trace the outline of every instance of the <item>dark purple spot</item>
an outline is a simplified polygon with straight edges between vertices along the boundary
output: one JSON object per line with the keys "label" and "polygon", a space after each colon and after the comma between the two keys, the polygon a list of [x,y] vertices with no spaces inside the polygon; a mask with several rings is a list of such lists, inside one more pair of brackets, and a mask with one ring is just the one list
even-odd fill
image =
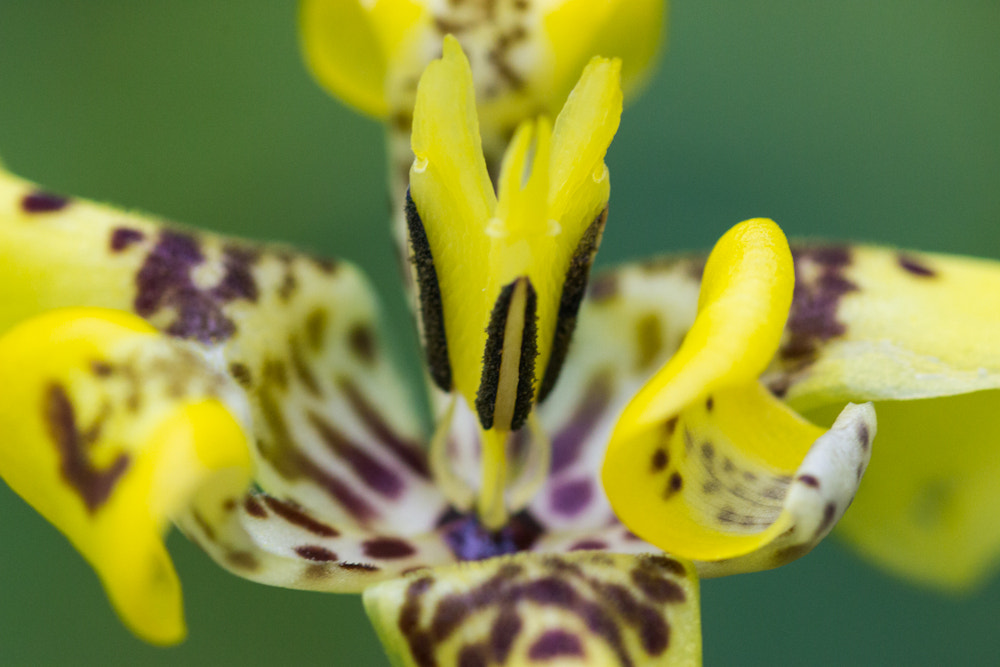
{"label": "dark purple spot", "polygon": [[132,245],[145,239],[145,234],[141,231],[133,228],[123,227],[118,227],[113,230],[109,241],[110,249],[114,252],[120,252]]}
{"label": "dark purple spot", "polygon": [[858,426],[858,439],[862,449],[866,451],[870,445],[870,433],[868,427],[865,423],[860,423]]}
{"label": "dark purple spot", "polygon": [[267,511],[261,506],[253,496],[248,495],[244,497],[243,504],[245,511],[250,515],[259,518],[267,518]]}
{"label": "dark purple spot", "polygon": [[820,483],[818,479],[814,476],[809,474],[803,474],[798,477],[797,480],[802,483],[810,487],[817,489],[820,487]]}
{"label": "dark purple spot", "polygon": [[238,299],[243,299],[255,303],[259,297],[257,284],[252,273],[252,268],[259,258],[259,254],[255,249],[233,245],[228,245],[223,248],[222,259],[224,274],[218,285],[212,289],[213,295],[226,302]]}
{"label": "dark purple spot", "polygon": [[570,551],[592,550],[604,550],[608,548],[606,542],[596,539],[584,539],[577,542],[569,548]]}
{"label": "dark purple spot", "polygon": [[664,499],[669,499],[683,488],[683,479],[679,472],[673,472],[668,481],[667,486],[663,494]]}
{"label": "dark purple spot", "polygon": [[21,201],[21,207],[24,212],[33,214],[55,212],[65,208],[69,202],[68,198],[39,190],[28,194],[23,197]]}
{"label": "dark purple spot", "polygon": [[583,644],[578,636],[560,629],[553,629],[545,632],[533,643],[529,649],[528,657],[533,660],[545,661],[564,656],[584,658]]}
{"label": "dark purple spot", "polygon": [[687,577],[687,572],[684,566],[676,560],[660,555],[646,557],[644,561],[655,567],[662,569],[678,577]]}
{"label": "dark purple spot", "polygon": [[703,459],[707,462],[713,461],[715,454],[715,450],[713,445],[709,442],[706,442],[701,445],[701,454]]}
{"label": "dark purple spot", "polygon": [[822,520],[815,533],[814,539],[817,539],[828,531],[832,526],[836,518],[836,514],[837,508],[835,502],[831,501],[824,506],[824,512]]}
{"label": "dark purple spot", "polygon": [[321,546],[315,545],[303,545],[295,548],[295,552],[301,557],[310,561],[323,562],[336,561],[338,557],[335,553]]}
{"label": "dark purple spot", "polygon": [[651,462],[651,472],[656,473],[662,471],[667,465],[669,461],[668,452],[662,448],[658,448],[654,453]]}
{"label": "dark purple spot", "polygon": [[936,272],[925,265],[912,256],[899,254],[896,259],[901,268],[914,275],[920,277],[925,278],[936,277]]}
{"label": "dark purple spot", "polygon": [[708,396],[706,400],[705,406],[707,411],[710,412],[713,410],[714,406],[714,400],[712,396]]}
{"label": "dark purple spot", "polygon": [[50,435],[55,442],[60,459],[60,474],[80,496],[90,513],[94,512],[107,501],[118,480],[129,467],[131,457],[121,452],[104,470],[95,468],[87,455],[87,450],[100,436],[100,421],[84,432],[80,431],[76,422],[74,407],[64,388],[53,382],[47,389],[44,400],[44,418]]}
{"label": "dark purple spot", "polygon": [[680,603],[686,601],[686,595],[682,587],[675,582],[649,569],[640,568],[632,571],[631,578],[636,587],[651,601],[659,603]]}
{"label": "dark purple spot", "polygon": [[339,535],[339,531],[330,526],[311,517],[296,505],[289,502],[283,502],[271,496],[263,495],[262,497],[266,505],[276,514],[292,524],[302,528],[316,535],[324,537],[335,537]]}
{"label": "dark purple spot", "polygon": [[366,541],[363,546],[365,555],[372,558],[385,559],[389,559],[404,558],[413,555],[416,551],[413,546],[401,539],[389,537],[380,537]]}
{"label": "dark purple spot", "polygon": [[352,571],[361,571],[372,572],[379,571],[379,567],[372,564],[356,562],[345,562],[340,562],[338,566],[342,569]]}
{"label": "dark purple spot", "polygon": [[560,484],[550,492],[550,507],[557,513],[567,517],[574,516],[585,510],[593,497],[593,485],[590,479],[578,479]]}
{"label": "dark purple spot", "polygon": [[319,415],[310,411],[307,416],[310,422],[332,453],[344,461],[366,486],[388,498],[398,498],[404,489],[403,482],[394,471],[366,452],[362,447],[350,441]]}

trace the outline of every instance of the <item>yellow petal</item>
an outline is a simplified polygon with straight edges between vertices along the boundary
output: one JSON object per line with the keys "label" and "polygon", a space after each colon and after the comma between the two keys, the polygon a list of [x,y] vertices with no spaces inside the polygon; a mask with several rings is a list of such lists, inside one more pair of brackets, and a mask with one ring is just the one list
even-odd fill
{"label": "yellow petal", "polygon": [[[697,561],[731,560],[766,548],[788,530],[804,530],[792,509],[800,472],[811,448],[823,451],[822,430],[803,420],[772,396],[755,380],[776,350],[791,300],[793,283],[792,258],[783,234],[771,220],[751,220],[736,226],[719,240],[705,268],[697,317],[678,352],[626,407],[610,439],[602,476],[607,495],[617,515],[635,534],[665,550]],[[837,466],[831,481],[807,472],[805,485],[827,492],[837,489],[808,519],[811,536],[822,537],[846,508],[866,463],[873,423],[872,415],[864,413],[861,420],[864,430],[854,428],[844,447],[858,463],[847,470]],[[849,475],[849,484],[842,484],[844,474]]]}
{"label": "yellow petal", "polygon": [[811,296],[812,307],[804,303],[799,315],[795,306],[778,359],[768,374],[768,381],[783,388],[786,400],[801,410],[841,401],[926,398],[1000,387],[1000,279],[1000,263],[995,261],[861,246],[804,248],[799,254],[800,288]]}
{"label": "yellow petal", "polygon": [[301,0],[299,21],[304,57],[313,74],[328,91],[363,113],[382,118],[390,112],[385,90],[389,65],[416,31],[426,20],[427,11],[423,4],[409,0],[377,0],[366,2],[359,0]]}
{"label": "yellow petal", "polygon": [[799,283],[783,344],[764,381],[784,394],[789,404],[826,423],[843,400],[874,400],[882,425],[879,446],[852,511],[845,518],[843,533],[858,550],[882,566],[913,581],[948,590],[966,590],[995,570],[1000,553],[1000,532],[992,519],[1000,506],[1000,468],[994,465],[997,437],[996,402],[1000,378],[1000,262],[864,246],[812,246],[795,252]]}
{"label": "yellow petal", "polygon": [[375,585],[364,592],[364,605],[394,666],[490,664],[498,665],[558,664],[563,665],[701,665],[701,636],[698,581],[692,567],[667,557],[579,552],[557,556],[528,553],[436,569]]}
{"label": "yellow petal", "polygon": [[122,621],[142,639],[163,645],[182,640],[184,629],[179,583],[162,540],[170,518],[180,513],[204,484],[237,497],[249,482],[252,466],[247,440],[232,410],[243,411],[236,388],[189,347],[161,336],[140,318],[122,312],[93,309],[55,310],[22,323],[0,336],[0,427],[6,435],[0,445],[0,473],[11,487],[65,534],[96,571]]}
{"label": "yellow petal", "polygon": [[697,316],[680,349],[665,367],[640,391],[627,408],[616,431],[617,436],[626,437],[631,429],[647,428],[720,387],[755,382],[776,351],[791,301],[794,279],[792,261],[785,238],[780,229],[771,220],[755,219],[736,225],[721,238],[710,256],[704,272]]}
{"label": "yellow petal", "polygon": [[662,0],[618,0],[606,1],[584,0],[568,0],[557,5],[545,18],[545,28],[550,41],[554,60],[554,97],[557,101],[570,86],[573,78],[587,60],[594,55],[619,58],[623,62],[622,86],[627,96],[635,95],[650,76],[652,67],[660,49],[667,3]]}

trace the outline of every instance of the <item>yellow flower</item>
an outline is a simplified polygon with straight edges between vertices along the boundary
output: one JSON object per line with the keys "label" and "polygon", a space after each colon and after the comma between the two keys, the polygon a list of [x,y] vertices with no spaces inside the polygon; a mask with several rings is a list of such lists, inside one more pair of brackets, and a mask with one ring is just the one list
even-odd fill
{"label": "yellow flower", "polygon": [[[993,501],[990,466],[963,485],[952,481],[991,457],[981,421],[996,399],[999,273],[994,263],[858,247],[789,248],[777,225],[762,219],[739,224],[722,238],[705,266],[687,259],[622,268],[585,287],[606,217],[610,180],[603,160],[622,107],[618,61],[593,59],[554,125],[504,101],[483,109],[507,153],[484,156],[470,66],[455,41],[444,40],[444,57],[429,67],[416,94],[406,224],[438,417],[428,457],[419,421],[379,340],[375,303],[364,279],[348,265],[179,229],[82,201],[53,196],[7,174],[0,175],[0,284],[14,287],[0,308],[1,475],[65,534],[96,569],[124,623],[149,642],[173,643],[184,635],[179,586],[161,539],[171,519],[225,568],[261,583],[329,591],[365,591],[365,606],[397,664],[505,662],[586,656],[591,663],[692,664],[701,660],[698,577],[770,568],[804,554],[824,537],[850,503],[866,466],[875,426],[872,405],[842,407],[850,400],[876,401],[882,421],[877,452],[932,434],[969,440],[960,456],[899,456],[901,474],[875,487],[874,508],[848,515],[849,532],[876,554],[915,576],[962,587],[987,570],[999,540],[982,509]],[[387,110],[393,93],[384,88],[412,25],[428,18],[417,4],[352,3],[363,20],[339,38],[358,55],[377,31],[382,65],[355,79],[330,82],[360,106],[378,103],[371,84],[380,80]],[[532,88],[535,108],[552,111],[563,102],[558,76]],[[595,3],[567,2],[559,11],[579,11]],[[824,430],[798,416],[789,406],[832,428]]]}
{"label": "yellow flower", "polygon": [[[566,276],[583,271],[572,291],[578,306],[609,193],[603,155],[617,125],[621,97],[616,61],[593,60],[553,127],[544,118],[524,123],[509,151],[499,197],[479,217],[453,218],[470,197],[494,197],[491,187],[446,196],[440,189],[458,175],[476,175],[461,159],[484,160],[476,145],[470,68],[456,42],[447,42],[444,58],[426,71],[416,111],[412,230],[424,232],[431,270],[466,272],[437,282],[455,388],[479,397],[481,390],[464,384],[474,371],[492,372],[474,357],[489,348],[488,335],[474,336],[468,319],[493,316],[509,279],[524,286],[508,300],[527,304],[527,287],[539,285],[518,331],[505,317],[492,426],[464,436],[447,421],[437,430],[467,448],[495,436],[501,451],[485,452],[482,468],[500,489],[476,512],[449,495],[467,469],[457,465],[443,484],[432,473],[418,420],[378,336],[375,301],[364,279],[349,265],[180,229],[83,201],[58,197],[7,174],[0,182],[0,282],[13,288],[0,313],[0,368],[4,382],[0,426],[11,435],[0,446],[0,475],[67,536],[97,570],[119,615],[136,634],[152,643],[174,643],[184,636],[179,586],[161,539],[171,520],[224,567],[246,578],[273,585],[337,592],[365,592],[366,606],[389,651],[404,665],[430,650],[442,663],[467,661],[488,649],[498,662],[520,663],[533,656],[572,655],[690,664],[700,659],[699,585],[692,565],[657,553],[616,522],[600,492],[595,464],[582,467],[566,449],[600,451],[604,429],[579,430],[580,387],[572,385],[537,422],[537,430],[557,437],[557,466],[589,486],[589,496],[566,494],[564,477],[548,474],[548,457],[533,461],[529,452],[548,451],[545,437],[511,458],[530,481],[512,514],[502,450],[516,441],[514,411],[501,405],[511,388],[502,358],[516,335],[550,358],[562,302]],[[484,263],[468,265],[444,249],[479,224]],[[537,378],[528,363],[515,364],[515,381],[532,389],[514,409],[531,415]],[[614,403],[590,416],[610,425]],[[507,637],[484,648],[484,638]],[[530,227],[545,222],[541,236]]]}

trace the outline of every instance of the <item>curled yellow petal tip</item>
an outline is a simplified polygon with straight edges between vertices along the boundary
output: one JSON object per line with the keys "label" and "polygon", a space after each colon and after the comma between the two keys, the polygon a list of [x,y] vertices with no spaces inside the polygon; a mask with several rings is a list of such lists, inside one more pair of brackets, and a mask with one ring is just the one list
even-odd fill
{"label": "curled yellow petal tip", "polygon": [[17,493],[64,533],[96,571],[122,621],[138,636],[154,644],[172,644],[182,640],[185,634],[179,582],[162,539],[170,519],[184,509],[208,479],[224,482],[235,497],[249,482],[252,464],[244,431],[234,414],[225,378],[212,370],[194,349],[160,335],[141,319],[128,313],[99,309],[72,308],[47,312],[9,329],[0,339],[0,427],[6,435],[0,446],[0,474]]}
{"label": "curled yellow petal tip", "polygon": [[[776,352],[789,310],[795,281],[791,253],[782,232],[771,220],[753,219],[735,226],[720,239],[705,266],[697,317],[679,350],[625,408],[612,434],[601,475],[613,510],[634,533],[669,552],[698,561],[730,561],[729,569],[774,567],[802,554],[824,536],[846,508],[867,462],[875,424],[871,406],[846,409],[835,438],[803,419],[769,393],[757,379]],[[831,448],[838,465],[824,464],[821,472],[803,471],[808,461],[827,460]],[[791,544],[783,537],[789,529],[799,530]]]}

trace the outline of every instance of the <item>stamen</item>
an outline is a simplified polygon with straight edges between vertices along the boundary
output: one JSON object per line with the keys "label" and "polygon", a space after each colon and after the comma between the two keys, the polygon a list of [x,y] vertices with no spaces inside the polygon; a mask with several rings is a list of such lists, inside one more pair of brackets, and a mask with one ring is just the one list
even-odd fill
{"label": "stamen", "polygon": [[536,495],[548,476],[551,460],[551,442],[540,423],[535,413],[531,412],[527,420],[527,425],[530,430],[530,436],[527,440],[527,449],[522,458],[516,476],[508,486],[507,499],[507,505],[510,511],[515,513],[526,506]]}
{"label": "stamen", "polygon": [[600,243],[609,210],[605,208],[589,226],[577,245],[565,275],[549,359],[537,395],[537,402],[543,401],[554,387],[569,349],[570,340],[575,329],[578,312],[585,294],[591,267]]}
{"label": "stamen", "polygon": [[513,417],[518,385],[521,350],[521,341],[524,330],[528,281],[524,279],[517,279],[510,300],[504,331],[503,346],[494,414],[494,426],[505,430],[509,428]]}
{"label": "stamen", "polygon": [[474,505],[475,493],[463,479],[455,473],[452,457],[448,449],[449,436],[455,412],[456,403],[458,399],[457,395],[453,394],[447,408],[438,420],[430,445],[429,454],[429,463],[436,484],[455,508],[461,511],[467,511]]}
{"label": "stamen", "polygon": [[419,321],[430,375],[435,384],[444,391],[451,391],[453,380],[444,323],[443,301],[433,256],[424,226],[415,204],[408,189],[406,196],[405,213],[409,240],[412,252],[411,260],[415,267],[420,306]]}
{"label": "stamen", "polygon": [[537,353],[537,329],[536,320],[537,298],[530,281],[522,276],[503,288],[495,303],[487,330],[488,335],[483,358],[483,369],[475,405],[483,429],[516,430],[521,427],[530,412],[534,395],[534,366]]}

